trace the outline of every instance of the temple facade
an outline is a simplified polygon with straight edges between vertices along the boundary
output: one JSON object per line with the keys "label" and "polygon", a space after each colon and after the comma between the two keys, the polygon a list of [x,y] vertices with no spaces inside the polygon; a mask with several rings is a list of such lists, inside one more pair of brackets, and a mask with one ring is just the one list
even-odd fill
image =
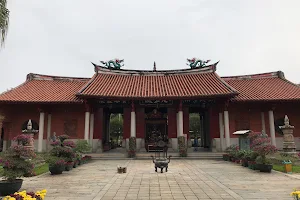
{"label": "temple facade", "polygon": [[289,116],[291,125],[295,125],[294,135],[297,149],[300,149],[300,130],[296,128],[300,121],[300,87],[285,79],[283,72],[275,72],[243,76],[221,77],[216,73],[217,63],[207,66],[188,69],[160,71],[125,70],[118,68],[105,67],[94,64],[95,73],[92,78],[61,77],[36,74],[28,74],[25,82],[15,88],[0,95],[0,106],[3,117],[2,122],[1,140],[3,149],[9,148],[13,137],[21,133],[29,118],[38,130],[35,136],[35,147],[40,152],[49,150],[49,139],[54,135],[68,134],[72,139],[86,139],[92,146],[94,152],[105,151],[110,149],[109,123],[111,114],[121,113],[123,117],[123,136],[122,147],[127,148],[129,137],[137,137],[137,151],[151,151],[155,138],[160,137],[166,139],[170,148],[178,150],[177,136],[185,136],[188,147],[192,146],[189,123],[190,112],[199,114],[200,125],[199,146],[215,151],[222,151],[232,144],[238,144],[238,137],[235,132],[241,130],[264,131],[271,139],[272,144],[282,150],[282,133],[278,126],[283,126],[285,114]]}

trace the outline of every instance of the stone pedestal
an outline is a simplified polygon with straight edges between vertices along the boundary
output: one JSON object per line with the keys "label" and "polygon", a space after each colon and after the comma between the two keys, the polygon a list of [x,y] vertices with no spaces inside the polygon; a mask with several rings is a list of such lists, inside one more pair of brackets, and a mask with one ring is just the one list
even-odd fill
{"label": "stone pedestal", "polygon": [[29,142],[30,141],[28,145],[24,146],[29,149],[34,150],[34,134],[32,133],[27,133],[27,136],[28,134],[30,138]]}
{"label": "stone pedestal", "polygon": [[293,133],[294,127],[289,124],[289,120],[286,114],[284,121],[284,126],[280,126],[280,128],[282,131],[284,135],[283,138],[283,150],[285,153],[292,154],[296,154],[296,145],[295,145]]}
{"label": "stone pedestal", "polygon": [[29,119],[27,124],[27,128],[24,130],[22,130],[22,133],[29,136],[29,143],[25,146],[23,146],[29,149],[34,150],[34,134],[38,132],[38,131],[33,129],[33,127],[31,119]]}

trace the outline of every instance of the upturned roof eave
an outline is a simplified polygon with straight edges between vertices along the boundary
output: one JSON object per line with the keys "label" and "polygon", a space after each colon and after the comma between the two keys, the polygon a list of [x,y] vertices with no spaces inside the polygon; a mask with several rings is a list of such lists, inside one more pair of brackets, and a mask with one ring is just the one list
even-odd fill
{"label": "upturned roof eave", "polygon": [[80,94],[75,95],[80,98],[87,99],[96,99],[119,100],[150,100],[148,99],[155,100],[183,100],[202,99],[212,99],[220,97],[223,97],[232,98],[239,94],[237,93],[228,93],[226,94],[207,95],[203,95],[185,96],[147,96],[143,97],[135,96],[104,96],[100,95]]}

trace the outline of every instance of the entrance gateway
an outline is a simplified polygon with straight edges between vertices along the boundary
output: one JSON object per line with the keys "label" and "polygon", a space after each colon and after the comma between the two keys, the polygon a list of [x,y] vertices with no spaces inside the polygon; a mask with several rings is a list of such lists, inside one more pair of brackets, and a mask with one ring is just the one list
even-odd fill
{"label": "entrance gateway", "polygon": [[[84,99],[87,107],[94,112],[99,112],[102,117],[93,123],[101,123],[103,128],[102,134],[99,140],[103,150],[107,151],[113,148],[110,133],[110,114],[115,113],[123,114],[123,134],[122,147],[128,148],[130,136],[136,138],[137,151],[145,151],[150,152],[155,150],[155,142],[159,139],[167,143],[169,149],[178,150],[178,136],[184,136],[188,147],[192,147],[192,141],[201,148],[212,149],[212,139],[217,140],[219,150],[221,151],[225,144],[218,139],[213,139],[219,137],[219,130],[215,129],[218,124],[218,113],[223,112],[230,98],[234,97],[238,93],[218,77],[215,73],[217,63],[206,66],[207,61],[195,60],[189,60],[190,63],[196,62],[200,63],[200,66],[192,65],[191,69],[179,70],[157,71],[155,65],[153,71],[127,70],[120,69],[120,65],[114,66],[112,61],[106,62],[102,62],[105,66],[101,66],[94,64],[96,74],[91,80],[89,84],[78,93],[77,96]],[[195,113],[199,114],[199,134],[195,137],[190,133],[189,120],[190,113]],[[107,66],[108,63],[113,66]]]}
{"label": "entrance gateway", "polygon": [[[198,145],[206,149],[211,149],[210,126],[209,113],[213,106],[216,106],[216,102],[211,100],[192,100],[194,101],[186,100],[181,101],[165,100],[156,100],[134,101],[104,101],[100,100],[95,104],[98,108],[97,109],[103,110],[103,133],[102,138],[103,150],[107,151],[114,147],[111,143],[109,114],[122,113],[123,117],[123,127],[124,131],[122,136],[124,138],[122,146],[124,147],[128,146],[128,138],[126,134],[126,129],[131,120],[124,112],[128,112],[128,108],[130,105],[135,107],[136,112],[136,129],[137,147],[139,151],[144,151],[149,152],[157,150],[155,147],[155,143],[159,140],[165,141],[169,148],[177,150],[177,139],[180,123],[178,116],[178,112],[176,107],[180,106],[184,108],[182,110],[183,118],[183,135],[186,139],[189,147],[192,147],[192,144],[197,138],[199,142]],[[199,130],[200,134],[195,138],[190,135],[189,120],[189,113],[195,113],[199,114]],[[95,123],[99,123],[96,120]]]}

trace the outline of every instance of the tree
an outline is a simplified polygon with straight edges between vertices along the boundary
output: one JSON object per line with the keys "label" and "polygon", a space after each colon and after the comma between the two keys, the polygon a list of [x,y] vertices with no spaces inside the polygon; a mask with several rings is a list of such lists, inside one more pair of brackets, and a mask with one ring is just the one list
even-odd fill
{"label": "tree", "polygon": [[7,4],[7,0],[0,0],[0,43],[2,47],[4,44],[7,33],[9,22],[9,10],[6,8]]}
{"label": "tree", "polygon": [[116,139],[123,134],[123,116],[122,118],[121,114],[115,114],[117,115],[112,115],[110,121],[110,136],[115,139]]}
{"label": "tree", "polygon": [[199,113],[191,113],[190,116],[190,131],[192,131],[191,134],[192,137],[196,137],[195,136],[199,137],[200,135],[200,117]]}

